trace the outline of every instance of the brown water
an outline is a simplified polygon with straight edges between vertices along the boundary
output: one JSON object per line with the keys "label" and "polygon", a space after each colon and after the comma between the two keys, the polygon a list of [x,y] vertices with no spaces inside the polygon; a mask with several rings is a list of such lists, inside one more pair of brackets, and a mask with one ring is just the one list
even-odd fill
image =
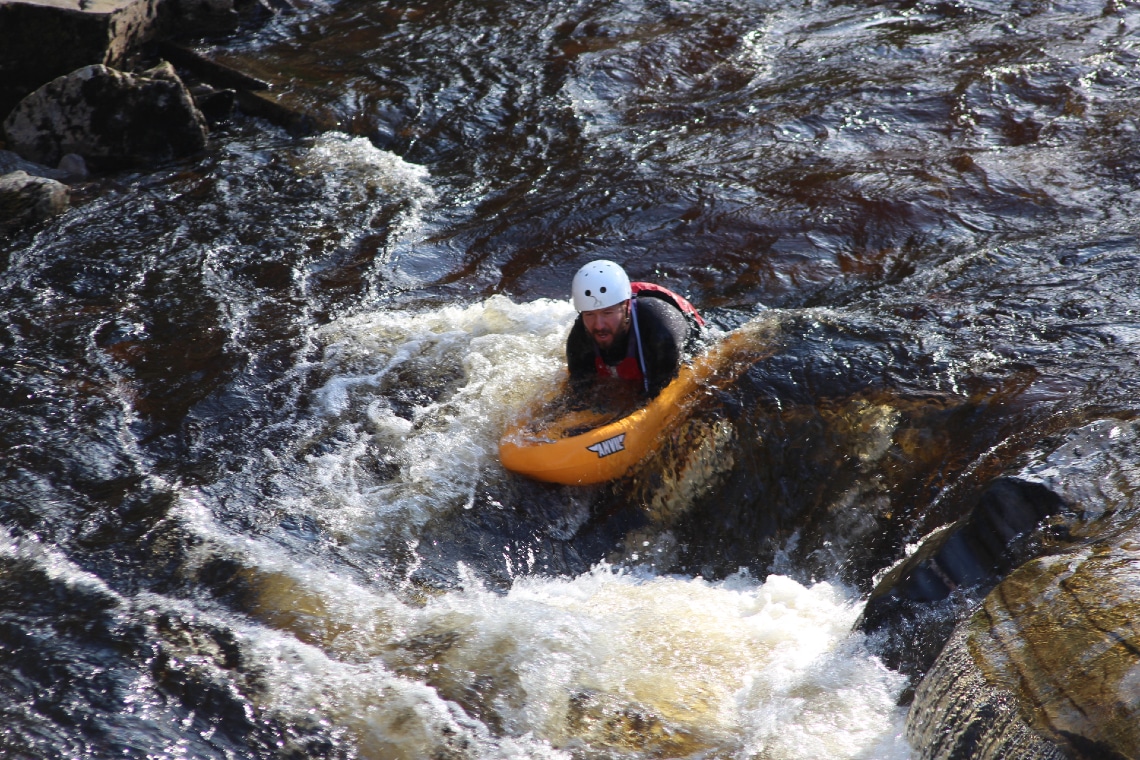
{"label": "brown water", "polygon": [[[215,132],[207,154],[148,173],[97,178],[63,218],[0,243],[0,515],[0,745],[10,757],[907,757],[896,700],[906,680],[878,665],[873,644],[849,631],[873,578],[927,531],[959,515],[978,486],[1087,420],[1136,412],[1140,113],[1136,6],[1130,3],[461,2],[311,4],[230,40],[199,43],[203,52],[272,82],[271,97],[311,114],[320,131],[302,136],[241,116]],[[494,444],[508,417],[557,380],[570,309],[565,300],[573,271],[598,256],[686,294],[720,331],[762,322],[772,355],[701,404],[664,453],[628,481],[606,488],[566,489],[521,482],[498,468]]]}

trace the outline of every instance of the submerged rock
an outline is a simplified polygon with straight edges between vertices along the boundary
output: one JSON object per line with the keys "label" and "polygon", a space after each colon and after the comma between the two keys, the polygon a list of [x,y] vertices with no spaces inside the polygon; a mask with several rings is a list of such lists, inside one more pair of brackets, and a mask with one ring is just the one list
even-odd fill
{"label": "submerged rock", "polygon": [[69,207],[69,194],[67,186],[50,178],[32,176],[22,170],[0,176],[0,232],[11,230],[44,220],[61,213]]}
{"label": "submerged rock", "polygon": [[92,65],[50,82],[22,100],[4,123],[4,132],[10,147],[26,159],[54,166],[68,153],[78,154],[95,167],[108,168],[143,165],[193,154],[205,146],[208,132],[205,118],[195,105],[187,89],[169,64],[163,64],[140,74],[129,74],[101,65]]}
{"label": "submerged rock", "polygon": [[80,181],[89,178],[85,160],[77,154],[67,154],[62,157],[57,167],[53,168],[24,159],[14,152],[6,150],[0,150],[0,175],[22,171],[33,177],[44,177],[66,183]]}
{"label": "submerged rock", "polygon": [[10,174],[14,172],[21,171],[34,177],[45,177],[61,181],[67,180],[67,172],[61,169],[55,169],[24,159],[12,151],[0,150],[0,175]]}

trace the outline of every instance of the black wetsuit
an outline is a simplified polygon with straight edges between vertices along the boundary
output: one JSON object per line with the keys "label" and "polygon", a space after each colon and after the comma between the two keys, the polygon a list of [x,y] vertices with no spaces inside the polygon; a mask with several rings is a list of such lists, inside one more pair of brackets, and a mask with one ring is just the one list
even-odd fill
{"label": "black wetsuit", "polygon": [[[677,308],[662,298],[643,295],[636,299],[637,318],[649,395],[654,396],[676,376],[683,356],[699,328]],[[582,389],[598,376],[596,359],[598,355],[595,343],[585,327],[580,314],[570,332],[567,342],[567,360],[572,387],[578,390]],[[630,355],[630,341],[636,340],[632,323],[623,338],[614,341],[608,350],[601,352],[601,357],[607,366],[615,367]]]}

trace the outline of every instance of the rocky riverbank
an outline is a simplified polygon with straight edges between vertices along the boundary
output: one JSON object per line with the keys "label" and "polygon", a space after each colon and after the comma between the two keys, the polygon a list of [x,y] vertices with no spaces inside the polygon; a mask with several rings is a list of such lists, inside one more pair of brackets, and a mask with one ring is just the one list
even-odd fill
{"label": "rocky riverbank", "polygon": [[233,32],[289,6],[264,0],[205,0],[187,3],[170,0],[98,0],[81,2],[0,1],[0,234],[6,234],[61,213],[69,206],[70,186],[97,173],[144,167],[194,154],[206,145],[210,127],[230,118],[240,93],[265,87],[262,83],[200,58],[176,41],[202,35]]}

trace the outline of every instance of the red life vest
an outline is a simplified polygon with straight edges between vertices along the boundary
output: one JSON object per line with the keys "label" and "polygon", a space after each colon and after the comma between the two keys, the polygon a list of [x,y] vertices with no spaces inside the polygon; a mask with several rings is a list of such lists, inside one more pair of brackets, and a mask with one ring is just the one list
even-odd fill
{"label": "red life vest", "polygon": [[[595,346],[595,365],[598,375],[605,377],[617,377],[622,379],[645,382],[645,377],[641,367],[639,337],[635,326],[633,339],[629,340],[626,357],[614,365],[607,365]],[[645,282],[631,282],[631,289],[635,299],[641,294],[666,300],[692,319],[700,326],[704,326],[704,321],[693,305],[681,296],[662,286]],[[631,319],[636,320],[636,305],[631,303]]]}
{"label": "red life vest", "polygon": [[652,283],[642,282],[631,282],[631,290],[635,296],[644,293],[653,297],[661,298],[670,302],[685,314],[693,318],[699,326],[703,327],[705,322],[693,305],[683,297],[666,288]]}
{"label": "red life vest", "polygon": [[[605,363],[600,354],[596,353],[595,358],[595,366],[600,377],[617,377],[622,379],[639,381],[644,379],[637,356],[629,354],[615,365],[609,365]],[[630,352],[634,350],[633,345],[636,341],[630,340]]]}

